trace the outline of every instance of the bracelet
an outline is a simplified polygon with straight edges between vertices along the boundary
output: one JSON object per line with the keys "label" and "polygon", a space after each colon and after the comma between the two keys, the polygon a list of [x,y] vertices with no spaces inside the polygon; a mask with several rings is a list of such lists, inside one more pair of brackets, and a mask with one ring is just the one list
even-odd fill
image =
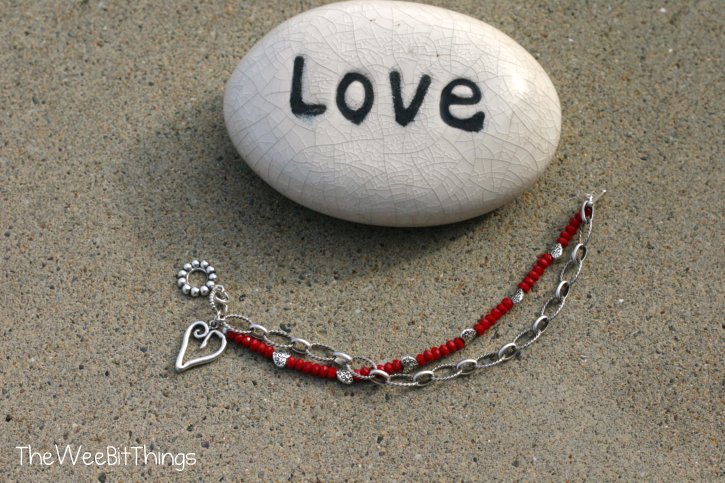
{"label": "bracelet", "polygon": [[[229,314],[230,296],[222,285],[217,284],[217,270],[206,261],[195,260],[186,264],[177,275],[177,283],[183,293],[192,297],[207,296],[214,315],[210,321],[196,321],[186,328],[174,368],[179,372],[213,361],[223,353],[229,340],[271,360],[275,366],[347,384],[363,381],[369,381],[378,385],[409,387],[422,387],[434,382],[446,381],[506,362],[537,341],[563,308],[571,288],[579,279],[592,233],[595,202],[607,191],[603,190],[597,197],[589,194],[548,251],[538,256],[536,261],[512,294],[504,298],[472,326],[463,329],[460,335],[441,344],[422,351],[415,356],[408,355],[377,364],[370,357],[349,355],[328,345],[293,336],[281,329],[268,329],[242,314]],[[476,357],[437,365],[429,369],[422,368],[461,351],[494,325],[516,305],[520,304],[547,269],[559,260],[566,260],[559,271],[558,280],[552,295],[545,301],[534,321],[510,342],[495,350]],[[212,337],[220,340],[220,347],[213,353],[184,361],[191,336],[201,341],[200,349],[204,349]],[[199,287],[190,285],[189,276],[196,271],[206,276],[206,282]],[[567,250],[576,235],[577,243]]]}

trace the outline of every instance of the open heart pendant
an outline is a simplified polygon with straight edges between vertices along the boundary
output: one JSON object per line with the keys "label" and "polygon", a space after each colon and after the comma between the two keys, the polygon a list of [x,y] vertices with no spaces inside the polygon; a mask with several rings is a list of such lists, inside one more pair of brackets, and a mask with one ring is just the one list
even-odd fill
{"label": "open heart pendant", "polygon": [[[182,372],[193,367],[205,364],[214,360],[224,352],[227,344],[227,340],[224,334],[220,330],[212,329],[205,321],[196,321],[187,328],[184,335],[181,347],[176,360],[175,366],[176,372]],[[201,349],[205,348],[211,337],[216,337],[220,339],[221,344],[218,350],[211,354],[192,359],[185,362],[183,361],[191,335],[198,340],[203,340],[200,346]]]}

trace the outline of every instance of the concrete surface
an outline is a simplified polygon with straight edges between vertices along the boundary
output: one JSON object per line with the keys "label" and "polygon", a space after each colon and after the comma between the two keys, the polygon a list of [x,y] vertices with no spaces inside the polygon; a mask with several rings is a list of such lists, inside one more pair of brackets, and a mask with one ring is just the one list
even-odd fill
{"label": "concrete surface", "polygon": [[[225,80],[250,46],[280,21],[317,4],[313,2],[133,2],[3,2],[0,20],[0,237],[4,263],[0,383],[0,464],[4,478],[15,481],[456,480],[712,480],[723,479],[723,203],[723,4],[719,2],[471,2],[436,2],[484,20],[512,36],[537,57],[557,86],[563,109],[563,134],[556,159],[534,188],[514,202],[480,219],[434,229],[400,230],[353,225],[313,213],[279,196],[245,167],[231,145],[222,122],[221,100]],[[588,190],[610,189],[600,207],[586,270],[556,324],[522,358],[464,380],[417,390],[346,386],[276,369],[260,357],[234,347],[214,364],[178,375],[172,370],[181,335],[191,321],[209,316],[205,302],[183,298],[173,279],[179,266],[196,255],[211,260],[240,310],[271,328],[285,323],[295,333],[380,358],[417,351],[457,332],[513,286]],[[20,464],[18,445],[49,452],[56,445],[93,450],[144,445],[151,451],[195,454],[196,463],[183,469],[154,465]],[[525,305],[477,344],[475,353],[500,344],[518,332],[553,283],[551,272]]]}

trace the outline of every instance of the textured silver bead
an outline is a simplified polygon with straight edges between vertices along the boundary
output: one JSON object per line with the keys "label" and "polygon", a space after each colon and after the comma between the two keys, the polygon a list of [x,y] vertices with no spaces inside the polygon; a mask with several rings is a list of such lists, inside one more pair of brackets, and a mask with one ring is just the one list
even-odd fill
{"label": "textured silver bead", "polygon": [[351,370],[347,369],[338,369],[337,372],[336,376],[338,380],[339,381],[343,383],[348,385],[353,383],[353,373]]}
{"label": "textured silver bead", "polygon": [[551,247],[550,251],[550,255],[551,255],[553,259],[557,259],[561,257],[563,253],[563,248],[561,244],[557,243]]}
{"label": "textured silver bead", "polygon": [[517,304],[523,301],[524,295],[524,291],[520,288],[518,288],[511,297],[512,303]]}
{"label": "textured silver bead", "polygon": [[408,372],[417,367],[418,367],[418,363],[415,357],[409,355],[405,355],[401,360],[401,362],[403,366],[405,372]]}
{"label": "textured silver bead", "polygon": [[273,352],[273,356],[272,358],[275,365],[276,366],[280,368],[284,368],[286,365],[287,361],[290,356],[288,353],[284,352]]}
{"label": "textured silver bead", "polygon": [[471,328],[467,328],[462,331],[460,335],[461,339],[462,339],[467,343],[471,342],[475,338],[477,334],[475,330]]}

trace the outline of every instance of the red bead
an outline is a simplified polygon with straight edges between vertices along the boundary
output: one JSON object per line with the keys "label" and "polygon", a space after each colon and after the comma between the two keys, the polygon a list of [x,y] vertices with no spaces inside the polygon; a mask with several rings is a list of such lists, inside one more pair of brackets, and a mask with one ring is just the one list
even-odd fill
{"label": "red bead", "polygon": [[557,239],[557,243],[561,244],[563,248],[566,248],[568,245],[570,240],[560,237]]}
{"label": "red bead", "polygon": [[503,315],[499,309],[497,308],[493,308],[495,309],[492,309],[489,315],[496,321],[501,318],[502,314]]}
{"label": "red bead", "polygon": [[274,352],[274,348],[268,345],[265,353],[265,357],[269,359],[271,359],[273,356]]}
{"label": "red bead", "polygon": [[243,336],[241,340],[241,344],[245,347],[249,347],[251,343],[252,339],[250,336]]}
{"label": "red bead", "polygon": [[244,336],[242,334],[236,333],[235,333],[232,338],[232,341],[240,345]]}
{"label": "red bead", "polygon": [[379,370],[384,370],[384,368],[383,364],[379,364],[375,367]]}
{"label": "red bead", "polygon": [[338,370],[334,367],[328,366],[327,374],[327,378],[331,380],[332,380],[336,379],[337,371]]}
{"label": "red bead", "polygon": [[511,309],[512,308],[514,304],[512,300],[508,297],[506,297],[502,299],[502,303],[506,306],[507,310]]}
{"label": "red bead", "polygon": [[568,225],[565,229],[566,232],[571,236],[575,235],[578,229],[570,225]]}
{"label": "red bead", "polygon": [[539,266],[545,269],[546,268],[550,265],[550,262],[545,259],[543,257],[539,259],[537,263],[538,265]]}
{"label": "red bead", "polygon": [[535,285],[536,282],[537,281],[529,277],[526,277],[523,281],[532,287]]}
{"label": "red bead", "polygon": [[226,336],[228,340],[232,340],[232,342],[237,334],[238,333],[236,333],[232,331],[227,331]]}
{"label": "red bead", "polygon": [[577,221],[581,222],[581,211],[577,211],[574,216],[574,217]]}
{"label": "red bead", "polygon": [[454,341],[452,340],[450,340],[446,342],[446,346],[447,346],[451,354],[456,352],[458,349]]}
{"label": "red bead", "polygon": [[304,373],[309,374],[312,372],[313,368],[313,363],[309,361],[305,361],[303,365],[303,371]]}
{"label": "red bead", "polygon": [[440,353],[442,357],[446,357],[450,354],[450,350],[448,348],[446,344],[442,344],[439,348]]}
{"label": "red bead", "polygon": [[530,290],[531,289],[530,285],[525,282],[522,282],[518,284],[518,288],[525,292],[523,293],[528,293]]}
{"label": "red bead", "polygon": [[369,376],[370,370],[370,368],[368,367],[364,367],[360,369],[360,374],[363,376]]}
{"label": "red bead", "polygon": [[496,320],[490,315],[486,315],[488,316],[484,317],[484,324],[487,328],[495,324]]}
{"label": "red bead", "polygon": [[417,360],[419,366],[422,366],[426,364],[426,359],[424,354],[422,353],[421,353],[416,356],[416,360]]}
{"label": "red bead", "polygon": [[526,278],[529,278],[535,282],[540,278],[538,274],[532,270],[532,271],[529,272],[524,280],[526,280]]}
{"label": "red bead", "polygon": [[398,359],[394,359],[392,364],[393,368],[393,372],[398,373],[402,371],[403,369],[402,362]]}
{"label": "red bead", "polygon": [[453,340],[456,346],[459,350],[464,348],[465,346],[465,341],[461,338],[459,337]]}
{"label": "red bead", "polygon": [[323,378],[327,378],[327,374],[328,368],[329,366],[320,365],[320,369],[318,375],[319,377]]}
{"label": "red bead", "polygon": [[437,360],[441,358],[441,355],[439,350],[438,347],[432,347],[430,350],[432,355],[433,355],[434,360]]}
{"label": "red bead", "polygon": [[553,260],[553,258],[551,254],[550,253],[546,253],[542,255],[541,258],[545,259],[547,262],[551,263]]}
{"label": "red bead", "polygon": [[480,323],[473,326],[473,327],[477,334],[479,336],[483,335],[483,334],[485,331],[486,330],[483,324],[484,323]]}
{"label": "red bead", "polygon": [[565,238],[563,239],[569,240],[571,236],[567,231],[561,231],[559,235],[560,238]]}
{"label": "red bead", "polygon": [[544,271],[544,268],[538,265],[538,261],[536,265],[535,264],[531,271],[536,273],[539,277],[543,275]]}
{"label": "red bead", "polygon": [[424,354],[426,362],[427,363],[433,362],[434,360],[434,359],[433,355],[430,350],[426,350],[423,354]]}
{"label": "red bead", "polygon": [[393,367],[392,363],[388,362],[384,364],[384,369],[383,369],[386,373],[391,374],[393,373]]}
{"label": "red bead", "polygon": [[316,377],[319,376],[320,372],[322,366],[318,364],[314,364],[312,365],[311,374]]}
{"label": "red bead", "polygon": [[497,308],[502,314],[503,315],[507,313],[509,309],[502,303],[497,304]]}
{"label": "red bead", "polygon": [[252,351],[256,352],[256,351],[259,346],[259,341],[256,339],[251,339],[251,340],[248,346]]}
{"label": "red bead", "polygon": [[585,214],[587,218],[590,218],[592,213],[592,207],[587,205],[586,207],[585,205]]}

